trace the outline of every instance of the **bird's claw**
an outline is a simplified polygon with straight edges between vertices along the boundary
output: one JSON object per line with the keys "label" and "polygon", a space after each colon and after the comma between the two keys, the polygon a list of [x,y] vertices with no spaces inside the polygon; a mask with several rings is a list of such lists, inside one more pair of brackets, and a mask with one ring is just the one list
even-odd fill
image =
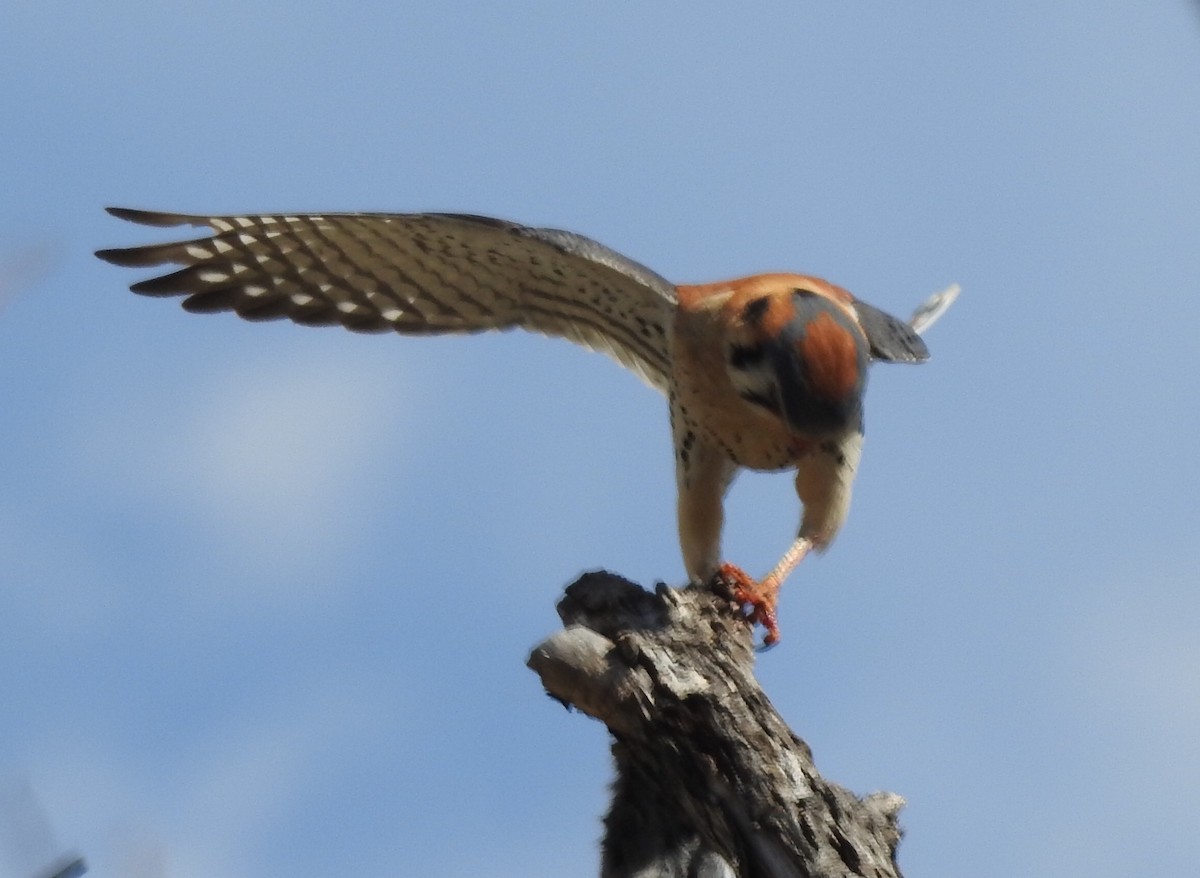
{"label": "bird's claw", "polygon": [[765,629],[762,648],[771,648],[779,642],[780,634],[777,619],[777,604],[778,586],[768,582],[755,580],[734,564],[724,563],[718,569],[716,576],[729,592],[733,600],[741,605],[745,618],[752,624],[759,624]]}

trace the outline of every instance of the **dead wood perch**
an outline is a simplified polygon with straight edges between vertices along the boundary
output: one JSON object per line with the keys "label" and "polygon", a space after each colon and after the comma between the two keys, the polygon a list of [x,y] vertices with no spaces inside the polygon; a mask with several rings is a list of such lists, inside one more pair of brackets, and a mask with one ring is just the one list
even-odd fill
{"label": "dead wood perch", "polygon": [[819,776],[807,745],[788,729],[754,679],[750,629],[736,617],[729,600],[702,588],[672,589],[660,585],[653,594],[615,575],[601,572],[586,574],[568,588],[557,608],[565,627],[534,649],[528,662],[552,696],[605,723],[612,735],[616,774],[602,849],[601,878],[851,878],[900,878],[895,856],[901,833],[896,819],[904,800],[896,794],[877,793],[861,798]]}

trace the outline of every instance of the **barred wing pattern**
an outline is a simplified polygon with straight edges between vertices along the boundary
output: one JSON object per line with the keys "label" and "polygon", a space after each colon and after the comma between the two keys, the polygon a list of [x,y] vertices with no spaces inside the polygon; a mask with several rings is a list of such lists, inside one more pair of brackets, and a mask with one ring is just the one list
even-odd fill
{"label": "barred wing pattern", "polygon": [[452,214],[335,214],[199,216],[109,208],[113,216],[150,226],[207,225],[214,234],[195,240],[100,251],[96,255],[116,265],[139,267],[178,264],[182,269],[132,285],[132,291],[152,296],[185,296],[182,307],[193,312],[233,311],[249,320],[289,319],[303,325],[340,325],[355,331],[413,334],[468,333],[517,327],[568,339],[611,356],[663,391],[670,372],[667,334],[676,299],[674,286],[647,268],[586,237],[559,230],[537,229],[486,217]]}

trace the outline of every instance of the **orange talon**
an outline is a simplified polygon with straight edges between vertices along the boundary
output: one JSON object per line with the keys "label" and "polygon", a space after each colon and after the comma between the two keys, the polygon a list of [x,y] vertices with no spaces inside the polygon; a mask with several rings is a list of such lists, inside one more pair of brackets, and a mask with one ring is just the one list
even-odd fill
{"label": "orange talon", "polygon": [[755,580],[734,564],[724,563],[719,567],[717,575],[730,591],[733,600],[741,605],[748,621],[752,624],[762,625],[765,630],[763,644],[768,647],[777,644],[780,638],[776,609],[780,582],[770,576],[761,581]]}

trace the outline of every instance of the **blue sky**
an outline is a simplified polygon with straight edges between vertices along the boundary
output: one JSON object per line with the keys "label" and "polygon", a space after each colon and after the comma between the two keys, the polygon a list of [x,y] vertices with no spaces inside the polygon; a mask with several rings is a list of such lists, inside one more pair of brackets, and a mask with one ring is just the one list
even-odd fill
{"label": "blue sky", "polygon": [[[820,274],[897,313],[954,280],[965,295],[928,337],[935,359],[923,368],[877,367],[867,403],[868,438],[850,522],[829,555],[804,563],[782,596],[783,643],[759,660],[763,685],[830,777],[862,793],[888,788],[907,797],[901,865],[912,876],[1128,876],[1190,873],[1200,824],[1200,527],[1196,337],[1200,301],[1200,10],[1195,3],[829,4],[357,4],[239,2],[71,4],[14,0],[0,8],[0,403],[0,669],[0,875],[23,878],[63,848],[82,850],[98,876],[236,878],[269,875],[593,875],[609,770],[603,728],[544,699],[524,657],[557,623],[552,604],[579,571],[604,566],[644,582],[683,579],[674,532],[672,463],[664,401],[604,358],[529,335],[408,340],[196,316],[125,290],[139,274],[100,263],[92,250],[165,238],[104,215],[108,203],[188,212],[456,209],[583,231],[680,282],[783,269]],[[789,477],[748,475],[732,493],[725,553],[753,571],[770,567],[799,520]]]}

